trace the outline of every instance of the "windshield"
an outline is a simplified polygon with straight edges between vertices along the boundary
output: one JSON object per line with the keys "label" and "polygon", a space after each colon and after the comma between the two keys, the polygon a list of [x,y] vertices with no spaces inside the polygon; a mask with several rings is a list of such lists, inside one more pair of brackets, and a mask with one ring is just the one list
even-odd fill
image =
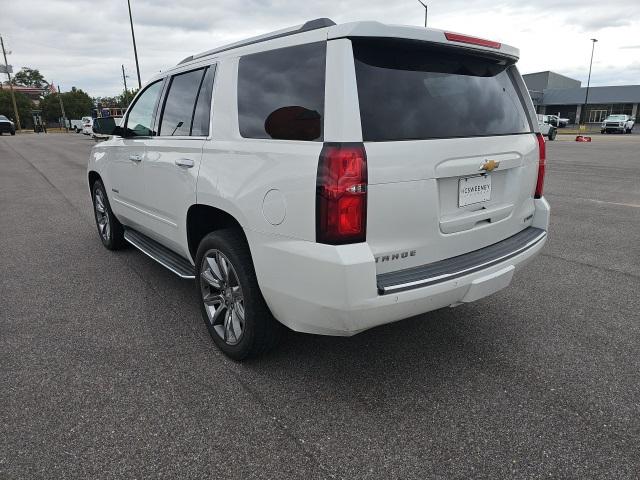
{"label": "windshield", "polygon": [[609,115],[611,116],[607,117],[607,120],[626,120],[626,116],[624,115]]}
{"label": "windshield", "polygon": [[0,120],[7,121],[8,121],[8,118],[6,116],[2,115],[0,115]]}
{"label": "windshield", "polygon": [[518,73],[505,60],[481,57],[449,49],[445,50],[414,41],[381,39],[352,39],[363,137],[364,141],[389,141],[519,134],[533,131],[512,76]]}

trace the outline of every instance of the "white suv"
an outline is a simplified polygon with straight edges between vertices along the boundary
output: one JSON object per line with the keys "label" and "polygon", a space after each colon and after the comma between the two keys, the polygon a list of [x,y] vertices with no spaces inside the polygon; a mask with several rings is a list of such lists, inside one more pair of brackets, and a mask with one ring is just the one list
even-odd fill
{"label": "white suv", "polygon": [[181,277],[195,279],[204,320],[215,343],[231,358],[240,359],[263,352],[275,344],[282,324],[296,331],[330,335],[347,335],[440,308],[477,300],[508,286],[516,269],[543,249],[549,221],[549,206],[543,196],[545,145],[528,92],[515,66],[519,51],[504,44],[439,30],[361,22],[337,25],[326,18],[196,55],[152,79],[135,98],[120,127],[106,118],[95,127],[113,137],[93,147],[87,172],[100,239],[108,249],[118,249],[128,242]]}

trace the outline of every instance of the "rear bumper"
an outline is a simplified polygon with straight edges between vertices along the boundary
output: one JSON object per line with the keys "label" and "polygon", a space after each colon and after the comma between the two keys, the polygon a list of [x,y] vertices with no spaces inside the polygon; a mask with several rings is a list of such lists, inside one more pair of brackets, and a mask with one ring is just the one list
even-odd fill
{"label": "rear bumper", "polygon": [[284,240],[253,232],[247,232],[260,287],[267,303],[276,318],[293,330],[317,334],[349,336],[379,325],[396,321],[448,306],[474,301],[492,294],[508,286],[515,271],[537,255],[546,242],[549,208],[545,199],[536,200],[536,212],[532,226],[526,229],[527,235],[520,233],[500,243],[505,248],[487,247],[481,255],[471,256],[474,252],[439,263],[448,263],[448,276],[431,275],[435,263],[421,268],[428,274],[419,279],[422,283],[395,289],[380,289],[391,276],[376,275],[375,261],[369,246],[365,243],[337,247],[296,240]]}
{"label": "rear bumper", "polygon": [[500,264],[532,248],[538,243],[544,240],[547,234],[545,230],[534,227],[528,227],[517,234],[493,245],[455,257],[413,268],[383,274],[376,276],[379,295],[386,295],[440,283],[484,270],[494,265]]}

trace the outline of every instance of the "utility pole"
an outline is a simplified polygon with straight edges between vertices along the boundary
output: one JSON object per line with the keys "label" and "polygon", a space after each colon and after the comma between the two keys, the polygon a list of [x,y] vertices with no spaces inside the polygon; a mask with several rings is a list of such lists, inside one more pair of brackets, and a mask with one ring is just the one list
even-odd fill
{"label": "utility pole", "polygon": [[2,37],[0,35],[0,43],[2,47],[3,54],[9,85],[12,101],[17,128],[21,133],[21,126],[20,119],[16,103],[14,92],[12,87],[11,76],[9,66],[7,60],[7,56]]}
{"label": "utility pole", "polygon": [[65,128],[65,130],[68,134],[69,129],[68,128],[66,116],[62,99],[61,94],[60,86],[58,84],[58,97],[60,105],[62,116],[63,121]]}
{"label": "utility pole", "polygon": [[131,11],[130,0],[127,0],[128,4],[128,9],[129,13],[131,30],[133,43],[134,53],[136,65],[138,82],[139,84],[139,90],[141,87],[141,80],[139,67],[135,37],[133,24]]}
{"label": "utility pole", "polygon": [[124,85],[125,95],[127,92],[127,88],[126,77],[125,72],[124,65],[122,65],[122,73]]}
{"label": "utility pole", "polygon": [[428,5],[421,0],[418,0],[421,5],[425,8],[425,21],[424,25],[426,29],[427,27],[427,21]]}
{"label": "utility pole", "polygon": [[585,100],[583,108],[584,113],[583,118],[584,119],[583,123],[586,127],[587,119],[587,112],[586,112],[589,93],[590,79],[591,75],[593,58],[594,54],[594,50],[595,44],[598,40],[594,38],[591,39],[592,43],[592,48],[590,64],[589,70],[587,87],[586,89]]}

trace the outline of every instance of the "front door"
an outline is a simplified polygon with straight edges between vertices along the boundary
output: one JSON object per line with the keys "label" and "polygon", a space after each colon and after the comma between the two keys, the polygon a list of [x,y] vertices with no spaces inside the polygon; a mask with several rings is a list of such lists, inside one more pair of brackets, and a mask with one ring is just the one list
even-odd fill
{"label": "front door", "polygon": [[154,133],[152,128],[162,85],[162,79],[148,86],[136,99],[128,114],[124,124],[124,137],[112,139],[117,144],[113,151],[114,156],[109,163],[108,174],[111,191],[109,194],[113,201],[114,212],[129,225],[139,228],[148,226],[148,214],[145,210],[144,204],[145,188],[145,164],[147,146]]}
{"label": "front door", "polygon": [[142,161],[145,155],[146,147],[145,138],[113,138],[115,145],[111,152],[112,157],[108,164],[109,193],[112,208],[117,216],[128,225],[138,226],[144,217],[141,207],[141,203],[144,187],[143,165]]}

